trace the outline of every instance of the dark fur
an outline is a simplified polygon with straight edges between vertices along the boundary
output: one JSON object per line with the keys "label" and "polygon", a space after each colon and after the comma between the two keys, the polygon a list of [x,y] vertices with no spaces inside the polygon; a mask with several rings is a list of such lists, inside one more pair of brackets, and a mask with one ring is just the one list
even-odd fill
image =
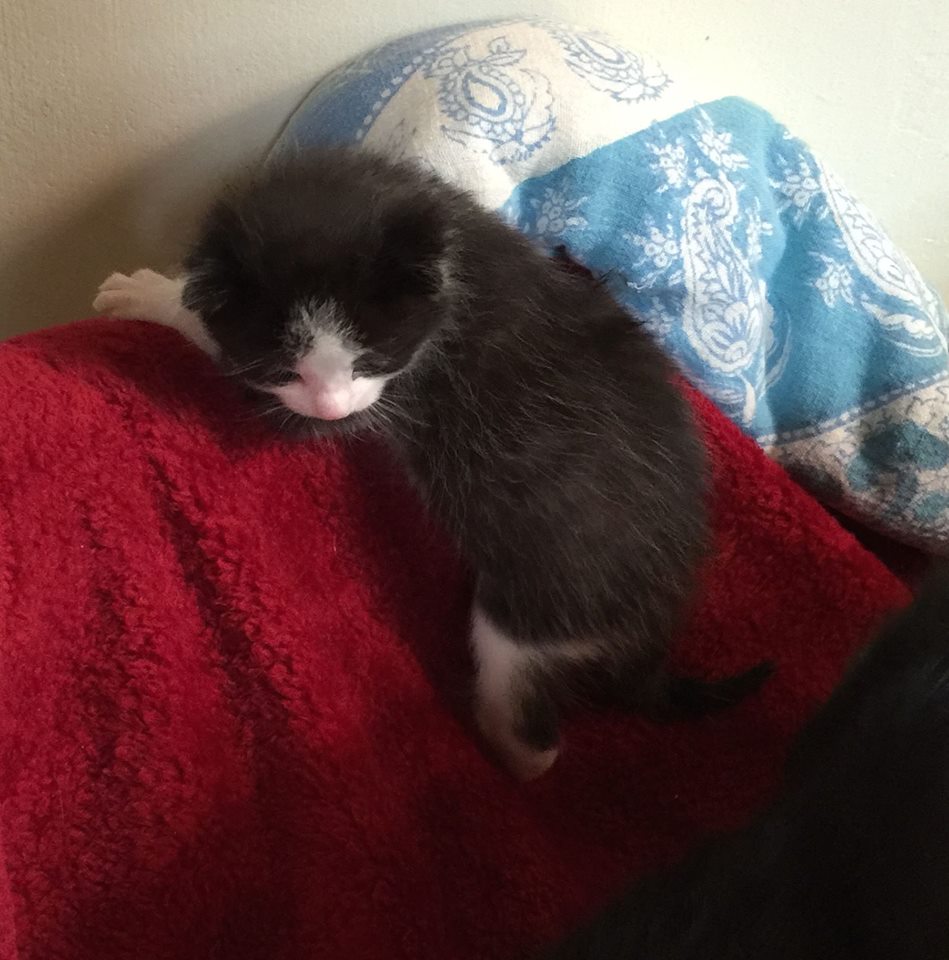
{"label": "dark fur", "polygon": [[914,606],[895,619],[853,667],[845,681],[798,739],[779,800],[747,829],[700,852],[678,868],[642,884],[561,947],[547,955],[547,960],[938,960],[949,957],[949,572],[944,569],[929,583]]}
{"label": "dark fur", "polygon": [[523,739],[541,749],[557,741],[557,714],[568,696],[636,706],[659,714],[700,713],[737,700],[760,683],[764,670],[714,685],[694,680],[669,681],[661,664],[686,610],[707,540],[704,453],[686,404],[673,384],[674,370],[659,348],[601,286],[564,269],[467,196],[415,169],[360,152],[332,151],[306,155],[219,202],[209,215],[200,240],[189,259],[185,304],[198,312],[229,363],[252,383],[283,377],[298,348],[284,328],[294,302],[332,298],[342,305],[366,354],[361,363],[368,372],[400,370],[377,405],[328,429],[378,429],[393,443],[438,519],[448,528],[478,576],[477,600],[493,621],[519,642],[543,649],[560,642],[602,641],[607,656],[582,675],[540,670],[518,679]]}

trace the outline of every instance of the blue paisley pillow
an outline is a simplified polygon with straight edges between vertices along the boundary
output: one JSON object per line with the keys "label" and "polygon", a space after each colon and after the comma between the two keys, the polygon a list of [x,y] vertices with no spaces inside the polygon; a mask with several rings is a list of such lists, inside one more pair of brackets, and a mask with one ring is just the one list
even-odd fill
{"label": "blue paisley pillow", "polygon": [[868,212],[812,152],[761,108],[735,97],[704,102],[678,84],[655,62],[604,36],[543,19],[520,19],[443,28],[399,40],[369,54],[320,82],[290,122],[274,149],[274,156],[312,143],[362,143],[395,157],[411,157],[467,188],[543,246],[563,246],[594,271],[612,274],[615,292],[650,326],[684,370],[727,414],[815,492],[885,532],[940,552],[949,548],[949,363],[946,310]]}

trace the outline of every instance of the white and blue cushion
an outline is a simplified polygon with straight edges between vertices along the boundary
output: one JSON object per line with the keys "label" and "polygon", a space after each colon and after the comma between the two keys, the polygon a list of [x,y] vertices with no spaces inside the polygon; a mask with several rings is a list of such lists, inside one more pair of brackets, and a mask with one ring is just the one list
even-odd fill
{"label": "white and blue cushion", "polygon": [[412,157],[462,186],[546,248],[561,246],[595,272],[611,275],[614,293],[651,328],[689,377],[752,437],[818,495],[886,533],[935,551],[949,551],[949,362],[946,310],[906,257],[894,247],[878,223],[811,151],[760,107],[736,97],[704,101],[674,81],[660,65],[604,36],[542,19],[520,19],[442,28],[399,40],[358,59],[317,84],[273,148],[276,158],[303,146],[358,142],[394,157]]}

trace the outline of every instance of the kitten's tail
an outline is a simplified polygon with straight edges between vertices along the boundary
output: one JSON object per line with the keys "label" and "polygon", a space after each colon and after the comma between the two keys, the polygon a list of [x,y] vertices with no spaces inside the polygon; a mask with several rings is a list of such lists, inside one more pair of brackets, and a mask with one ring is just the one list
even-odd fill
{"label": "kitten's tail", "polygon": [[693,676],[670,673],[661,667],[644,682],[641,676],[623,678],[614,673],[606,695],[610,706],[646,715],[655,720],[666,722],[699,718],[734,706],[759,690],[776,669],[771,661],[762,661],[745,671],[721,679],[709,680]]}
{"label": "kitten's tail", "polygon": [[775,666],[772,661],[763,661],[743,672],[716,680],[708,680],[686,675],[665,674],[661,679],[658,695],[652,702],[646,704],[647,711],[657,719],[667,720],[694,719],[734,706],[758,691],[774,672]]}

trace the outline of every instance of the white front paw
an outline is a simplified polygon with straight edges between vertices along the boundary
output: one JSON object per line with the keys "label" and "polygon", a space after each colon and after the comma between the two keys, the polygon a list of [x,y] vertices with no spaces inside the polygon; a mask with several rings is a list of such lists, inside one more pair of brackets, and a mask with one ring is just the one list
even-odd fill
{"label": "white front paw", "polygon": [[150,269],[139,269],[130,276],[120,273],[113,273],[101,284],[93,304],[93,309],[103,315],[166,322],[170,311],[178,306],[180,284]]}

